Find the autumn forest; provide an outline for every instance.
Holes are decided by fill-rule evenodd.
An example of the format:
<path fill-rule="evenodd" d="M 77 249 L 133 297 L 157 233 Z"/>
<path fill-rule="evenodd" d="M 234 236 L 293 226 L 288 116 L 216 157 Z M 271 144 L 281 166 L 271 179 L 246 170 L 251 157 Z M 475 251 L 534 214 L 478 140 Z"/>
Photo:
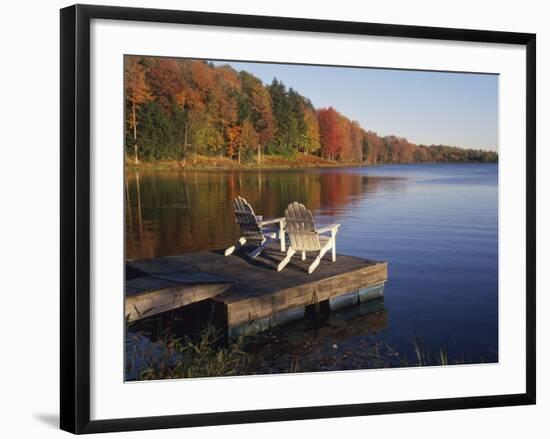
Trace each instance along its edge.
<path fill-rule="evenodd" d="M 331 162 L 349 164 L 409 163 L 432 162 L 494 162 L 498 160 L 497 152 L 467 149 L 444 145 L 418 145 L 396 135 L 381 136 L 347 117 L 334 108 L 315 108 L 309 99 L 276 79 L 266 86 L 259 78 L 245 71 L 237 71 L 227 65 L 217 66 L 210 62 L 184 59 L 134 56 L 125 56 L 125 109 L 126 115 L 125 144 L 128 163 L 152 162 L 164 160 L 187 160 L 196 156 L 222 157 L 243 165 L 249 163 L 260 164 L 263 157 L 284 157 L 290 159 L 299 156 L 315 156 Z"/>

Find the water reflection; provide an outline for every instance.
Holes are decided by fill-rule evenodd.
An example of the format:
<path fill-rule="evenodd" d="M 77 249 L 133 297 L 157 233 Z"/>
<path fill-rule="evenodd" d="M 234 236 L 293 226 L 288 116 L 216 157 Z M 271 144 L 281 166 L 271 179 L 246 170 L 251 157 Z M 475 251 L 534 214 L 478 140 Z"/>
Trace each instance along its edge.
<path fill-rule="evenodd" d="M 379 194 L 404 189 L 403 179 L 397 177 L 377 176 L 368 176 L 358 172 L 348 172 L 325 170 L 290 171 L 168 172 L 161 173 L 128 170 L 126 174 L 126 258 L 139 259 L 226 247 L 239 235 L 232 211 L 232 200 L 238 195 L 244 196 L 251 204 L 257 213 L 269 217 L 281 216 L 288 204 L 294 201 L 302 202 L 311 210 L 326 216 L 336 216 L 344 209 L 353 209 L 353 205 L 366 197 L 375 197 Z"/>
<path fill-rule="evenodd" d="M 237 195 L 242 195 L 253 205 L 257 213 L 269 217 L 281 216 L 289 202 L 298 201 L 309 207 L 320 224 L 336 222 L 343 224 L 337 238 L 338 253 L 386 261 L 389 265 L 389 280 L 385 288 L 386 327 L 375 335 L 377 339 L 399 349 L 410 345 L 415 334 L 422 334 L 430 351 L 438 352 L 443 343 L 449 343 L 449 357 L 462 359 L 466 354 L 472 363 L 498 361 L 498 164 L 477 165 L 402 165 L 367 168 L 224 172 L 220 171 L 154 173 L 129 170 L 126 179 L 126 258 L 138 259 L 228 247 L 239 237 L 230 202 Z M 349 339 L 361 343 L 367 338 L 361 335 Z"/>
<path fill-rule="evenodd" d="M 335 311 L 325 317 L 320 325 L 312 321 L 302 321 L 273 329 L 269 332 L 258 336 L 262 341 L 257 350 L 251 349 L 252 362 L 258 362 L 257 373 L 281 373 L 291 371 L 294 364 L 297 371 L 325 371 L 344 370 L 394 366 L 391 356 L 375 356 L 377 351 L 376 335 L 388 328 L 388 313 L 382 297 L 362 304 Z"/>

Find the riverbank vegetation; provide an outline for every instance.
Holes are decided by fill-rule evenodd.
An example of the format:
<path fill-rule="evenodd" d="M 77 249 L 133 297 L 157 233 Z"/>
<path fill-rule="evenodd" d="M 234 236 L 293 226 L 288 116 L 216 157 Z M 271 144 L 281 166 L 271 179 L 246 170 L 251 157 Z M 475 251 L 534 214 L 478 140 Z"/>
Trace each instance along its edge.
<path fill-rule="evenodd" d="M 199 154 L 193 155 L 187 160 L 183 159 L 155 160 L 144 161 L 140 160 L 136 164 L 133 157 L 126 156 L 126 166 L 134 169 L 155 170 L 179 170 L 183 169 L 204 170 L 219 169 L 226 170 L 263 169 L 315 168 L 319 168 L 349 166 L 356 166 L 360 163 L 352 161 L 345 161 L 333 162 L 314 155 L 306 155 L 302 153 L 297 153 L 292 157 L 288 157 L 277 155 L 263 155 L 260 164 L 256 160 L 250 161 L 243 161 L 240 163 L 236 160 L 223 156 L 211 156 Z"/>
<path fill-rule="evenodd" d="M 128 165 L 164 162 L 181 166 L 216 167 L 216 161 L 224 161 L 223 167 L 240 166 L 270 166 L 271 162 L 300 160 L 299 166 L 321 166 L 351 164 L 412 163 L 437 162 L 497 162 L 497 152 L 461 148 L 445 145 L 418 145 L 396 135 L 381 136 L 345 116 L 334 108 L 315 108 L 309 99 L 276 79 L 266 86 L 260 79 L 245 71 L 238 72 L 229 66 L 197 60 L 135 56 L 125 56 L 125 146 Z M 308 157 L 315 157 L 312 162 Z"/>
<path fill-rule="evenodd" d="M 309 332 L 298 342 L 291 336 L 282 336 L 276 333 L 257 336 L 243 335 L 228 344 L 224 343 L 222 331 L 210 322 L 193 337 L 179 338 L 167 330 L 162 337 L 153 343 L 149 341 L 147 346 L 142 343 L 145 338 L 130 334 L 127 341 L 126 380 L 151 380 L 265 374 L 312 372 L 408 367 L 439 366 L 480 363 L 484 362 L 483 356 L 475 360 L 465 352 L 450 359 L 447 340 L 440 348 L 432 352 L 427 347 L 423 337 L 415 333 L 408 345 L 397 350 L 382 342 L 362 340 L 359 346 L 353 347 L 337 344 L 329 338 L 322 337 L 318 330 Z M 133 343 L 142 346 L 138 349 L 131 349 Z M 261 350 L 257 352 L 258 340 L 261 340 Z M 266 349 L 270 351 L 271 355 L 266 355 Z"/>

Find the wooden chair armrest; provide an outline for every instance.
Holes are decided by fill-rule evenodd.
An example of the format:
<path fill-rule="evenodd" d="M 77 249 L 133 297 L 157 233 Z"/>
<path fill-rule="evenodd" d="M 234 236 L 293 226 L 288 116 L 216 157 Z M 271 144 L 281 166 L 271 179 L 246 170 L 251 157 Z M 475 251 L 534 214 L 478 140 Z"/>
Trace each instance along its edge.
<path fill-rule="evenodd" d="M 317 229 L 316 228 L 317 233 L 325 233 L 333 231 L 334 229 L 336 232 L 341 225 L 339 224 L 335 223 L 325 226 L 321 227 Z"/>
<path fill-rule="evenodd" d="M 284 217 L 279 217 L 281 218 L 265 219 L 267 220 L 258 221 L 259 226 L 261 227 L 266 225 L 271 224 L 282 222 L 284 222 Z"/>

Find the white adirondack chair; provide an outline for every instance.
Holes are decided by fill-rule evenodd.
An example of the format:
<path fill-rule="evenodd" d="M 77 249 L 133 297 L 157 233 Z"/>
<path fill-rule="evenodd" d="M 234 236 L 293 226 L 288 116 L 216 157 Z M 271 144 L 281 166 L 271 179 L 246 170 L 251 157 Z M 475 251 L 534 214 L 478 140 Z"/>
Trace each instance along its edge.
<path fill-rule="evenodd" d="M 267 244 L 279 241 L 282 253 L 286 250 L 284 226 L 285 220 L 283 217 L 264 220 L 260 217 L 256 216 L 250 204 L 242 197 L 238 196 L 233 202 L 235 217 L 241 231 L 241 236 L 236 245 L 231 246 L 225 250 L 225 256 L 231 255 L 235 249 L 244 245 L 248 242 L 259 244 L 252 252 L 248 253 L 248 256 L 253 259 L 257 257 L 264 249 Z M 271 225 L 273 227 L 265 227 Z"/>
<path fill-rule="evenodd" d="M 328 226 L 317 228 L 312 214 L 303 204 L 295 202 L 289 205 L 285 211 L 285 230 L 290 239 L 290 245 L 286 256 L 278 265 L 277 270 L 280 271 L 285 267 L 296 252 L 301 252 L 302 260 L 306 260 L 306 252 L 317 252 L 319 253 L 308 269 L 308 273 L 312 273 L 320 263 L 323 256 L 330 250 L 332 250 L 332 261 L 336 261 L 336 237 L 340 224 L 332 224 Z M 322 236 L 326 233 L 330 233 L 330 236 Z"/>

